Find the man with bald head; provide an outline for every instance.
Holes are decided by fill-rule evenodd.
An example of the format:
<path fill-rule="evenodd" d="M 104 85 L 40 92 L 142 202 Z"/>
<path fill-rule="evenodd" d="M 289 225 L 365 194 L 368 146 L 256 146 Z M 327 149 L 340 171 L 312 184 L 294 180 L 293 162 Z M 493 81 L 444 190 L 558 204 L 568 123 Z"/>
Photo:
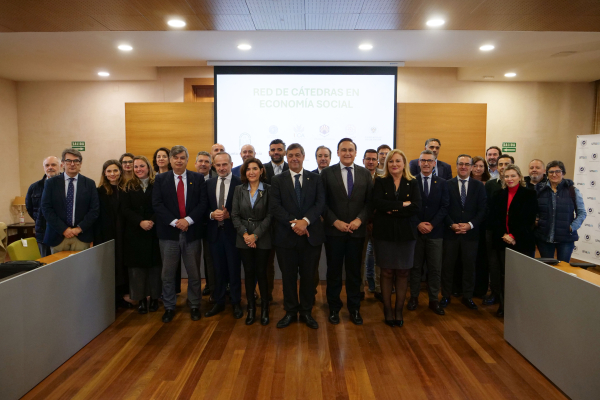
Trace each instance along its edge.
<path fill-rule="evenodd" d="M 44 257 L 51 254 L 51 247 L 43 243 L 44 236 L 46 228 L 46 221 L 40 209 L 40 204 L 45 182 L 47 178 L 51 178 L 60 174 L 60 162 L 58 158 L 54 156 L 49 156 L 43 160 L 44 175 L 42 179 L 32 184 L 27 191 L 26 200 L 26 208 L 28 213 L 35 222 L 35 234 L 41 256 Z"/>
<path fill-rule="evenodd" d="M 533 159 L 529 164 L 529 175 L 524 178 L 526 185 L 527 189 L 534 189 L 537 184 L 541 182 L 546 182 L 547 178 L 546 173 L 546 169 L 545 165 L 543 161 L 539 159 Z"/>
<path fill-rule="evenodd" d="M 240 155 L 242 159 L 242 165 L 247 159 L 255 157 L 256 153 L 255 152 L 255 147 L 250 144 L 246 144 L 244 145 L 243 145 L 240 151 Z M 231 171 L 234 176 L 240 177 L 241 171 L 241 165 L 232 169 Z"/>
<path fill-rule="evenodd" d="M 211 148 L 211 159 L 214 160 L 215 155 L 220 153 L 225 152 L 225 148 L 223 144 L 215 143 Z M 218 175 L 216 171 L 214 164 L 211 166 L 211 170 L 210 177 L 214 177 Z"/>

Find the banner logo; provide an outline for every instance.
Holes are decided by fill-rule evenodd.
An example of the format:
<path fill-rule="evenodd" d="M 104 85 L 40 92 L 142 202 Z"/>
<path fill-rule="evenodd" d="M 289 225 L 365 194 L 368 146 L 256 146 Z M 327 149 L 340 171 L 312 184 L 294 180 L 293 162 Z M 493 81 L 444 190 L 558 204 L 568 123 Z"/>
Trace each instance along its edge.
<path fill-rule="evenodd" d="M 595 180 L 591 180 L 590 183 L 590 187 L 594 188 L 596 186 L 596 182 Z"/>
<path fill-rule="evenodd" d="M 583 147 L 585 147 L 587 144 L 587 140 L 584 139 L 580 141 L 580 145 Z"/>
<path fill-rule="evenodd" d="M 600 259 L 600 250 L 596 250 L 595 253 L 595 257 Z"/>
<path fill-rule="evenodd" d="M 589 234 L 585 234 L 584 236 L 584 240 L 589 242 L 591 240 L 591 236 Z"/>
<path fill-rule="evenodd" d="M 304 136 L 304 129 L 303 125 L 299 124 L 297 124 L 294 128 L 294 137 L 297 138 L 303 138 Z"/>
<path fill-rule="evenodd" d="M 319 131 L 322 137 L 327 137 L 330 131 L 330 127 L 328 125 L 324 124 L 319 127 Z"/>
<path fill-rule="evenodd" d="M 592 207 L 588 207 L 588 212 L 589 214 L 593 214 L 594 212 L 594 208 Z"/>
<path fill-rule="evenodd" d="M 271 125 L 268 130 L 271 135 L 276 135 L 278 132 L 278 127 L 274 125 Z"/>
<path fill-rule="evenodd" d="M 579 167 L 579 173 L 585 173 L 585 168 L 586 167 L 583 166 Z"/>
<path fill-rule="evenodd" d="M 598 159 L 598 153 L 593 153 L 592 155 L 591 153 L 591 158 L 593 161 L 597 161 Z"/>

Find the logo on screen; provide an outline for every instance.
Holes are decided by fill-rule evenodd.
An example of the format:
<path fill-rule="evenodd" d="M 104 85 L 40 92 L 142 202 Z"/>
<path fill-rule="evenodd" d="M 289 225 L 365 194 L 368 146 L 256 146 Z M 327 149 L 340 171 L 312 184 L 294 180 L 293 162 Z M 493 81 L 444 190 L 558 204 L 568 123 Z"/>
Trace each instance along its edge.
<path fill-rule="evenodd" d="M 348 125 L 345 130 L 347 135 L 350 136 L 354 135 L 356 131 L 356 129 L 354 125 Z"/>
<path fill-rule="evenodd" d="M 271 135 L 276 135 L 278 132 L 278 127 L 274 125 L 271 125 L 268 130 Z"/>
<path fill-rule="evenodd" d="M 330 131 L 330 127 L 328 125 L 324 124 L 319 127 L 319 131 L 322 137 L 327 137 Z"/>
<path fill-rule="evenodd" d="M 304 136 L 304 129 L 303 125 L 299 124 L 298 124 L 293 127 L 294 132 L 294 137 L 297 138 L 303 138 Z"/>
<path fill-rule="evenodd" d="M 374 133 L 372 134 L 376 133 L 377 129 L 378 128 L 374 126 L 370 128 L 372 133 Z"/>

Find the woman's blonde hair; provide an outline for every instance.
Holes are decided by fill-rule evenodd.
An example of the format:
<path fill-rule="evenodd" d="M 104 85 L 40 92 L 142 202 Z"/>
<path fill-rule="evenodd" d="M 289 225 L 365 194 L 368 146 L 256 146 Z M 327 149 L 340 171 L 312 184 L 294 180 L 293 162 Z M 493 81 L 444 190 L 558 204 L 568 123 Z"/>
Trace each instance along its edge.
<path fill-rule="evenodd" d="M 141 180 L 136 176 L 134 171 L 132 178 L 127 181 L 124 186 L 124 191 L 134 190 L 136 191 L 140 189 L 142 184 Z M 135 160 L 142 160 L 147 165 L 149 173 L 149 184 L 153 184 L 155 180 L 156 173 L 152 167 L 152 165 L 146 157 L 142 155 L 138 155 L 133 158 L 134 164 L 135 166 Z"/>
<path fill-rule="evenodd" d="M 391 176 L 390 175 L 388 167 L 388 163 L 394 155 L 398 154 L 402 157 L 404 164 L 404 168 L 401 176 L 407 180 L 411 180 L 415 178 L 410 172 L 409 167 L 405 153 L 399 149 L 394 149 L 389 152 L 385 160 L 384 168 L 382 176 L 385 177 Z"/>
<path fill-rule="evenodd" d="M 510 170 L 513 170 L 518 174 L 519 178 L 519 185 L 523 187 L 526 187 L 526 183 L 520 169 L 517 165 L 513 164 L 510 164 L 505 168 L 503 173 L 505 173 Z M 502 180 L 502 188 L 506 188 L 507 186 L 503 178 Z"/>

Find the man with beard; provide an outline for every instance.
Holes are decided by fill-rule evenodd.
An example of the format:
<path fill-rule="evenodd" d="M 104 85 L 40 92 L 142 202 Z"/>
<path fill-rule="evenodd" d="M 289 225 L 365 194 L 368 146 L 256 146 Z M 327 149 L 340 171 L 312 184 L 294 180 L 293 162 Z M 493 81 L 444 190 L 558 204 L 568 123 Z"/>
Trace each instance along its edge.
<path fill-rule="evenodd" d="M 538 183 L 547 181 L 546 170 L 545 165 L 542 160 L 538 159 L 533 159 L 529 164 L 529 176 L 525 177 L 526 187 L 529 189 L 535 190 L 535 187 Z"/>
<path fill-rule="evenodd" d="M 486 160 L 488 164 L 490 176 L 490 180 L 497 179 L 499 178 L 498 164 L 498 160 L 502 153 L 499 147 L 495 146 L 492 146 L 486 150 Z"/>
<path fill-rule="evenodd" d="M 425 143 L 425 150 L 431 150 L 433 153 L 436 161 L 433 169 L 432 176 L 438 176 L 448 181 L 448 180 L 452 179 L 452 169 L 450 165 L 440 160 L 439 159 L 439 152 L 441 148 L 441 143 L 440 139 L 434 138 L 428 138 Z M 410 161 L 409 165 L 411 174 L 414 176 L 419 176 L 420 170 L 419 159 L 415 159 Z"/>
<path fill-rule="evenodd" d="M 286 149 L 285 143 L 280 139 L 275 139 L 270 143 L 269 154 L 271 159 L 271 163 L 265 163 L 264 166 L 266 173 L 266 183 L 270 184 L 272 177 L 280 174 L 284 171 L 288 170 L 289 168 L 288 164 L 284 161 L 284 157 Z"/>
<path fill-rule="evenodd" d="M 60 174 L 60 163 L 57 157 L 53 156 L 50 156 L 43 160 L 43 166 L 45 175 L 42 179 L 32 184 L 29 188 L 26 195 L 26 208 L 28 213 L 35 222 L 35 235 L 42 258 L 51 254 L 51 248 L 47 244 L 43 243 L 46 226 L 46 221 L 40 209 L 40 205 L 45 182 L 47 178 L 51 178 Z"/>

